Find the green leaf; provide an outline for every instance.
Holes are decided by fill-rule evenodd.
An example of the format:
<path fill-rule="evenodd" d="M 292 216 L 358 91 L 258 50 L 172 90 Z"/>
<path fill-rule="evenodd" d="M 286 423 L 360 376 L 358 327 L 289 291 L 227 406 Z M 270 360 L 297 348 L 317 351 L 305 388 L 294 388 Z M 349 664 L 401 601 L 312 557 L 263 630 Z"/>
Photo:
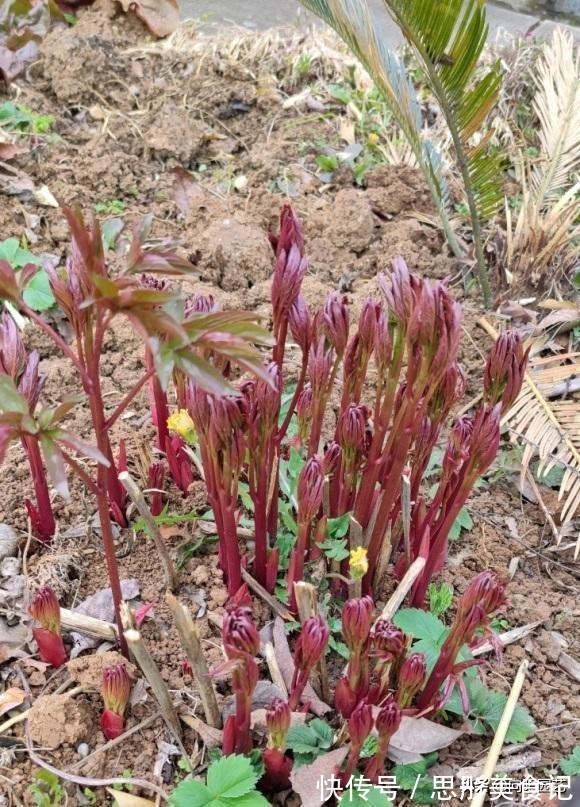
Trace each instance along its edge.
<path fill-rule="evenodd" d="M 310 722 L 309 727 L 319 740 L 319 745 L 324 748 L 330 748 L 334 740 L 334 731 L 330 725 L 323 720 L 316 718 Z"/>
<path fill-rule="evenodd" d="M 435 583 L 430 583 L 428 589 L 429 610 L 434 616 L 439 617 L 447 611 L 451 605 L 453 600 L 453 587 L 445 583 L 439 585 Z"/>
<path fill-rule="evenodd" d="M 350 528 L 351 513 L 347 513 L 335 518 L 329 518 L 327 524 L 327 528 L 329 536 L 334 539 L 343 538 L 346 536 Z"/>
<path fill-rule="evenodd" d="M 474 525 L 473 519 L 465 506 L 460 511 L 449 532 L 449 539 L 453 541 L 458 539 L 463 530 L 467 531 L 472 529 Z"/>
<path fill-rule="evenodd" d="M 580 746 L 576 746 L 568 757 L 564 758 L 560 761 L 560 767 L 564 775 L 569 776 L 580 776 Z"/>
<path fill-rule="evenodd" d="M 245 756 L 231 755 L 217 761 L 209 768 L 207 776 L 207 786 L 215 795 L 225 798 L 236 798 L 247 794 L 254 788 L 258 777 L 250 762 Z"/>
<path fill-rule="evenodd" d="M 12 379 L 8 376 L 4 375 L 0 375 L 0 411 L 8 413 L 28 414 L 29 410 L 28 402 L 18 391 Z"/>
<path fill-rule="evenodd" d="M 51 289 L 48 275 L 45 270 L 39 270 L 31 279 L 27 284 L 23 292 L 23 298 L 25 303 L 34 311 L 41 312 L 48 310 L 55 304 L 55 299 Z"/>
<path fill-rule="evenodd" d="M 346 660 L 348 660 L 350 655 L 347 645 L 343 642 L 335 638 L 332 634 L 329 638 L 328 646 Z"/>
<path fill-rule="evenodd" d="M 41 265 L 41 260 L 31 252 L 20 247 L 20 241 L 16 238 L 8 238 L 0 243 L 0 260 L 4 260 L 8 262 L 14 270 L 18 270 L 27 264 L 31 264 Z"/>
<path fill-rule="evenodd" d="M 517 704 L 505 738 L 505 743 L 514 743 L 523 742 L 533 735 L 536 729 L 535 722 L 526 708 L 520 704 Z M 491 690 L 489 695 L 485 714 L 481 715 L 483 719 L 491 728 L 494 733 L 497 729 L 507 701 L 507 695 L 503 693 Z"/>
<path fill-rule="evenodd" d="M 254 791 L 237 798 L 220 798 L 218 802 L 213 802 L 217 805 L 224 805 L 224 807 L 268 807 L 269 803 L 265 797 L 258 792 Z"/>
<path fill-rule="evenodd" d="M 323 551 L 327 558 L 332 560 L 341 561 L 349 557 L 349 550 L 347 546 L 347 539 L 336 539 L 328 538 L 319 543 L 319 548 Z"/>
<path fill-rule="evenodd" d="M 174 807 L 205 807 L 206 805 L 215 804 L 214 796 L 209 789 L 200 780 L 187 780 L 180 783 L 169 797 L 169 803 Z"/>
<path fill-rule="evenodd" d="M 288 748 L 298 754 L 309 754 L 314 753 L 319 749 L 318 738 L 308 725 L 297 725 L 290 728 L 287 737 L 286 743 Z"/>
<path fill-rule="evenodd" d="M 418 639 L 427 639 L 438 642 L 447 629 L 443 622 L 431 613 L 420 609 L 411 608 L 400 610 L 395 616 L 393 620 L 395 624 L 407 634 Z"/>

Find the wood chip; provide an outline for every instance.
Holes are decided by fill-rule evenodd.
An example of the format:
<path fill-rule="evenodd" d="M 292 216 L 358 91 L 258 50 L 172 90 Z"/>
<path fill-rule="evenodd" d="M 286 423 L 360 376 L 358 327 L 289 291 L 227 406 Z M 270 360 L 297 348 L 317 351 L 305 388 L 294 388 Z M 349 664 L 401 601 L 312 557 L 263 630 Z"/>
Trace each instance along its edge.
<path fill-rule="evenodd" d="M 566 653 L 562 652 L 558 661 L 559 666 L 571 677 L 580 682 L 580 663 L 575 659 Z"/>

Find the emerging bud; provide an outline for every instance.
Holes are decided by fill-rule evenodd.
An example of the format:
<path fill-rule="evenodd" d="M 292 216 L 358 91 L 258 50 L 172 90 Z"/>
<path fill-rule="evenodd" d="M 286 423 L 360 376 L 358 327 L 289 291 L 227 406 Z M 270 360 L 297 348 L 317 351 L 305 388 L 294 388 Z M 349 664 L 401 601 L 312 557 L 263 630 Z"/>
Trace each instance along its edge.
<path fill-rule="evenodd" d="M 371 637 L 372 646 L 374 654 L 387 661 L 391 661 L 399 657 L 403 652 L 406 646 L 406 637 L 402 630 L 393 623 L 384 619 L 378 619 L 372 632 Z"/>
<path fill-rule="evenodd" d="M 273 747 L 284 750 L 286 746 L 286 737 L 290 727 L 291 717 L 291 711 L 288 703 L 280 698 L 276 698 L 271 704 L 269 709 L 266 712 L 266 723 L 270 736 L 270 740 Z"/>
<path fill-rule="evenodd" d="M 382 305 L 377 318 L 375 337 L 374 354 L 378 377 L 381 377 L 387 374 L 391 360 L 392 352 L 392 341 L 389 329 L 388 316 Z"/>
<path fill-rule="evenodd" d="M 365 447 L 366 429 L 366 425 L 369 411 L 365 405 L 361 404 L 349 404 L 347 408 L 343 411 L 338 422 L 337 433 L 338 441 L 344 454 L 349 457 L 354 457 L 359 452 L 363 451 Z"/>
<path fill-rule="evenodd" d="M 171 414 L 167 420 L 167 427 L 182 438 L 187 443 L 192 444 L 196 442 L 197 437 L 193 420 L 187 410 L 181 409 Z"/>
<path fill-rule="evenodd" d="M 350 551 L 349 562 L 350 579 L 356 580 L 360 580 L 367 574 L 369 567 L 369 563 L 367 553 L 367 549 L 362 546 Z"/>
<path fill-rule="evenodd" d="M 309 309 L 302 295 L 298 295 L 290 310 L 289 319 L 290 329 L 294 340 L 299 346 L 303 353 L 307 353 L 309 349 L 311 341 L 311 319 Z"/>
<path fill-rule="evenodd" d="M 529 351 L 524 349 L 521 339 L 517 331 L 510 330 L 503 333 L 494 344 L 488 356 L 484 372 L 484 396 L 486 401 L 492 405 L 501 403 L 503 414 L 512 406 L 520 392 L 525 373 Z"/>
<path fill-rule="evenodd" d="M 351 742 L 355 748 L 360 748 L 372 730 L 373 726 L 372 707 L 364 700 L 359 703 L 350 716 L 348 723 L 348 728 Z"/>
<path fill-rule="evenodd" d="M 376 343 L 377 325 L 381 310 L 381 303 L 369 296 L 364 302 L 359 318 L 358 331 L 364 353 L 370 355 Z"/>
<path fill-rule="evenodd" d="M 222 635 L 225 652 L 229 659 L 244 658 L 248 655 L 255 656 L 259 652 L 260 644 L 260 637 L 251 615 L 251 609 L 247 607 L 234 605 L 227 608 L 223 621 Z"/>
<path fill-rule="evenodd" d="M 380 738 L 383 739 L 388 738 L 389 741 L 399 728 L 402 717 L 402 713 L 400 708 L 394 698 L 389 697 L 385 704 L 381 709 L 376 718 L 375 725 Z"/>
<path fill-rule="evenodd" d="M 327 299 L 323 309 L 322 322 L 322 328 L 330 343 L 334 348 L 338 357 L 342 357 L 348 340 L 349 322 L 348 308 L 343 297 L 339 292 L 335 291 L 330 294 Z"/>
<path fill-rule="evenodd" d="M 101 691 L 105 707 L 101 716 L 100 723 L 102 731 L 109 740 L 115 739 L 123 733 L 124 729 L 123 716 L 129 699 L 131 688 L 131 684 L 126 667 L 122 664 L 104 668 Z"/>
<path fill-rule="evenodd" d="M 342 609 L 342 620 L 343 634 L 345 642 L 350 651 L 354 653 L 361 650 L 367 641 L 371 627 L 374 605 L 372 598 L 368 595 L 361 598 L 355 598 L 347 600 Z"/>
<path fill-rule="evenodd" d="M 341 459 L 342 451 L 338 443 L 332 440 L 328 445 L 323 456 L 323 468 L 325 476 L 332 476 L 336 470 Z"/>
<path fill-rule="evenodd" d="M 201 314 L 213 312 L 219 310 L 212 295 L 194 294 L 185 299 L 184 311 L 185 317 L 187 319 L 194 314 L 201 313 Z"/>
<path fill-rule="evenodd" d="M 5 311 L 0 320 L 0 371 L 11 377 L 17 383 L 24 369 L 26 361 L 26 352 L 20 331 L 13 318 Z"/>
<path fill-rule="evenodd" d="M 275 322 L 288 315 L 299 294 L 301 285 L 308 265 L 303 253 L 304 249 L 304 242 L 300 223 L 290 206 L 286 204 L 282 210 L 280 218 L 280 234 L 270 239 L 275 250 L 276 260 L 272 281 L 271 294 L 274 318 Z"/>
<path fill-rule="evenodd" d="M 330 632 L 322 616 L 311 617 L 305 621 L 303 625 L 295 647 L 294 660 L 296 669 L 305 672 L 310 672 L 320 659 L 326 647 L 329 638 Z"/>
<path fill-rule="evenodd" d="M 60 635 L 60 607 L 58 599 L 53 589 L 49 586 L 45 586 L 37 591 L 29 607 L 29 611 L 33 618 L 40 623 L 43 628 L 55 634 Z"/>
<path fill-rule="evenodd" d="M 324 484 L 324 474 L 322 464 L 320 460 L 317 456 L 313 456 L 306 462 L 302 468 L 298 478 L 297 488 L 298 518 L 299 523 L 308 524 L 312 521 L 317 514 L 320 508 L 322 503 Z"/>
<path fill-rule="evenodd" d="M 415 696 L 421 688 L 425 680 L 426 672 L 426 663 L 425 656 L 420 653 L 414 653 L 405 659 L 399 671 L 397 700 L 401 708 L 405 708 L 411 704 Z"/>
<path fill-rule="evenodd" d="M 471 581 L 459 602 L 456 621 L 460 621 L 466 617 L 467 613 L 476 606 L 480 606 L 487 616 L 491 616 L 506 603 L 505 590 L 505 583 L 499 579 L 493 571 L 484 571 L 479 574 Z"/>

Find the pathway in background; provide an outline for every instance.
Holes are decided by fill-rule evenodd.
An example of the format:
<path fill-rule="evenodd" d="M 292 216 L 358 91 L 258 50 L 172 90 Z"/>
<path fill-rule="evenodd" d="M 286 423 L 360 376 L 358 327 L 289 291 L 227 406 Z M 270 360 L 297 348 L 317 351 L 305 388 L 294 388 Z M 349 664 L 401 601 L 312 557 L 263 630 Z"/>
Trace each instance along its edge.
<path fill-rule="evenodd" d="M 312 16 L 306 13 L 296 0 L 181 0 L 181 8 L 184 17 L 200 19 L 212 24 L 236 24 L 251 30 L 291 25 L 302 25 L 312 22 Z M 502 30 L 512 34 L 525 33 L 539 18 L 495 6 L 487 5 L 492 39 Z M 381 0 L 369 0 L 383 26 L 383 34 L 389 44 L 396 44 L 400 39 L 398 31 L 386 14 Z M 547 20 L 542 22 L 535 32 L 535 36 L 548 36 L 555 23 Z M 575 33 L 580 40 L 580 28 L 575 28 Z M 577 4 L 580 0 L 567 0 Z"/>

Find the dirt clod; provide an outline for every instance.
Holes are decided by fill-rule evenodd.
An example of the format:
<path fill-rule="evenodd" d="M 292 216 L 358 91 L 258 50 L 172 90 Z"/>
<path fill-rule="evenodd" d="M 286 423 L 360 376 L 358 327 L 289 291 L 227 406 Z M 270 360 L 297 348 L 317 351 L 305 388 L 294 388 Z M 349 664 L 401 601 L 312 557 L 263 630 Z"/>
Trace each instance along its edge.
<path fill-rule="evenodd" d="M 34 744 L 42 747 L 57 748 L 66 745 L 76 745 L 91 738 L 96 724 L 96 716 L 92 707 L 86 700 L 78 696 L 72 696 L 66 693 L 58 695 L 45 695 L 37 698 L 30 710 L 28 718 L 28 725 L 31 739 Z"/>
<path fill-rule="evenodd" d="M 135 666 L 129 662 L 117 651 L 105 651 L 107 652 L 80 656 L 69 661 L 67 665 L 71 678 L 79 685 L 88 688 L 100 690 L 101 686 L 104 669 L 115 665 L 122 664 L 126 669 L 130 677 L 135 680 L 137 676 L 137 670 Z"/>

